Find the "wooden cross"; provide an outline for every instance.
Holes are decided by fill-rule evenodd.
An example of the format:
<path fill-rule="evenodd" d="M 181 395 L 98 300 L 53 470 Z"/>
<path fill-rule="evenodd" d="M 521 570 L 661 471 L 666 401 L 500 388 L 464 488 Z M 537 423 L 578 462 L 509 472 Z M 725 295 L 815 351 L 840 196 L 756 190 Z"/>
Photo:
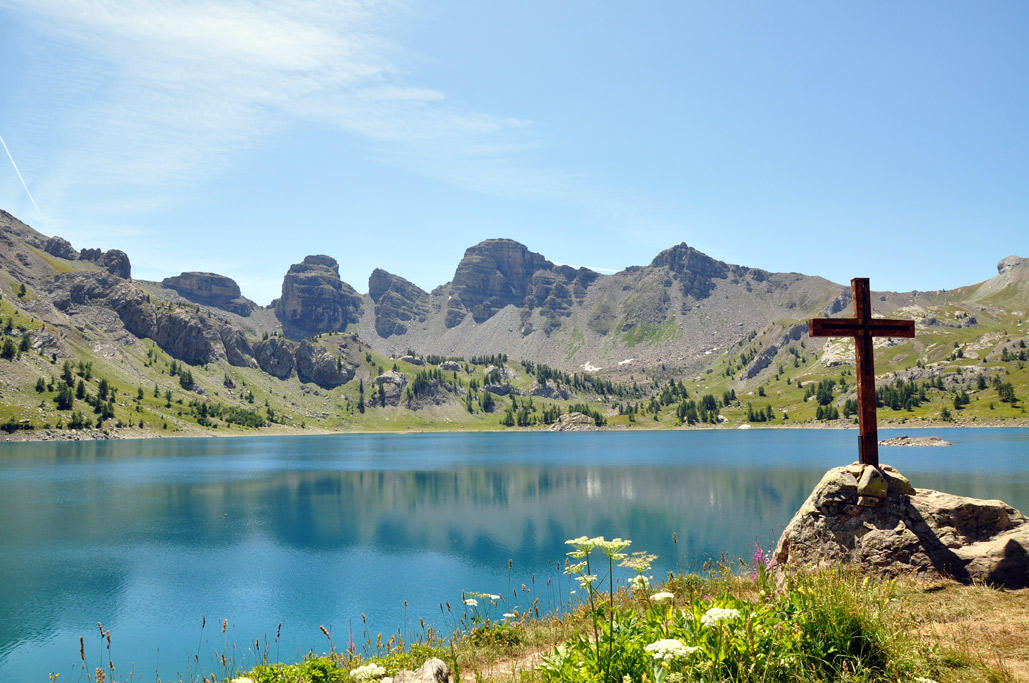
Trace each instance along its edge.
<path fill-rule="evenodd" d="M 873 337 L 915 337 L 914 321 L 906 320 L 872 319 L 868 278 L 853 278 L 852 289 L 855 316 L 851 318 L 810 319 L 808 324 L 810 337 L 854 337 L 856 349 L 858 409 L 859 423 L 859 458 L 861 463 L 878 467 L 878 442 L 876 412 L 876 398 L 873 347 Z"/>

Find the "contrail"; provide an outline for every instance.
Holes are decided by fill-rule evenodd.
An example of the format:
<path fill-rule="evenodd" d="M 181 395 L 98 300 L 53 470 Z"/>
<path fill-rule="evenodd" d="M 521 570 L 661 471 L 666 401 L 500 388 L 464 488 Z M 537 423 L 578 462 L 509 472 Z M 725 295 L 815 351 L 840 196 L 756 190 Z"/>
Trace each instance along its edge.
<path fill-rule="evenodd" d="M 24 179 L 2 137 L 0 135 L 0 145 L 2 145 L 10 160 L 14 169 L 26 192 L 37 212 L 40 218 L 42 218 L 39 208 L 30 192 Z"/>

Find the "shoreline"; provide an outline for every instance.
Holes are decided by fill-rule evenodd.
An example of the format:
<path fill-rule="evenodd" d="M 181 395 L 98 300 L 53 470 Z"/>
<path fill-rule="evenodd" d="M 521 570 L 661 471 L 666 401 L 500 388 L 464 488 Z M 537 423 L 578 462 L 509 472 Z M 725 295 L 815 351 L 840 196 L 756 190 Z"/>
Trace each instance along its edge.
<path fill-rule="evenodd" d="M 141 433 L 137 430 L 129 428 L 101 430 L 95 428 L 79 430 L 24 430 L 0 435 L 0 443 L 66 442 L 83 441 L 175 439 L 192 438 L 214 439 L 221 438 L 346 435 L 364 435 L 377 434 L 388 435 L 454 433 L 540 433 L 551 431 L 545 427 L 489 429 L 466 429 L 460 425 L 455 428 L 387 430 L 331 430 L 313 427 L 298 429 L 266 431 L 222 431 L 216 434 L 207 431 L 162 433 L 158 432 Z M 696 431 L 770 430 L 858 430 L 857 424 L 838 419 L 842 424 L 811 422 L 788 424 L 746 423 L 741 424 L 670 427 L 634 426 L 602 427 L 579 431 L 609 432 Z M 879 430 L 916 429 L 1029 428 L 1029 417 L 1002 420 L 945 422 L 934 420 L 911 419 L 902 422 L 888 421 L 878 423 Z"/>

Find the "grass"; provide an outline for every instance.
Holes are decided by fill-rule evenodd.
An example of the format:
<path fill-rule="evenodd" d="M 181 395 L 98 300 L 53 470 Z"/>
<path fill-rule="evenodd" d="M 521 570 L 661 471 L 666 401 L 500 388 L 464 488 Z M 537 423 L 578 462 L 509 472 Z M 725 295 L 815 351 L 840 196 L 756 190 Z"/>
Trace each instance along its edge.
<path fill-rule="evenodd" d="M 300 662 L 277 662 L 271 653 L 279 640 L 256 643 L 253 649 L 224 644 L 226 656 L 214 656 L 218 671 L 190 670 L 187 680 L 213 683 L 244 675 L 257 683 L 351 682 L 351 670 L 376 664 L 388 675 L 419 667 L 429 656 L 445 660 L 457 680 L 588 683 L 634 681 L 657 683 L 684 681 L 876 681 L 999 682 L 1025 680 L 1029 677 L 1029 590 L 999 591 L 985 586 L 870 577 L 846 567 L 818 573 L 792 575 L 777 585 L 760 549 L 750 562 L 710 562 L 701 573 L 673 574 L 652 586 L 640 579 L 609 582 L 608 571 L 635 561 L 638 577 L 646 577 L 646 556 L 642 553 L 627 558 L 620 547 L 599 544 L 581 553 L 583 537 L 572 561 L 589 562 L 590 573 L 571 564 L 568 574 L 578 577 L 580 603 L 559 613 L 538 613 L 531 607 L 501 616 L 500 596 L 468 593 L 475 605 L 447 610 L 447 634 L 426 626 L 408 643 L 397 634 L 384 642 L 381 635 L 362 644 L 336 642 L 324 627 L 324 651 L 310 653 Z M 114 682 L 119 672 L 108 659 L 106 635 L 101 628 L 102 663 L 98 670 L 86 653 L 96 649 L 87 645 L 82 652 L 86 680 Z M 246 651 L 258 661 L 243 668 L 231 654 Z"/>

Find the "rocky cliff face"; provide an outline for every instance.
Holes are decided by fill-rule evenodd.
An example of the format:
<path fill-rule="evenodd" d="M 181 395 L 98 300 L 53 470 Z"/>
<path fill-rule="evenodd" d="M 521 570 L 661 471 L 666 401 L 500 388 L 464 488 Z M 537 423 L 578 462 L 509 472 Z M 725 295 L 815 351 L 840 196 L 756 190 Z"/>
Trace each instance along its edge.
<path fill-rule="evenodd" d="M 374 302 L 375 330 L 384 339 L 396 334 L 406 334 L 410 321 L 425 322 L 429 309 L 429 294 L 403 278 L 376 268 L 369 277 L 369 296 Z"/>
<path fill-rule="evenodd" d="M 79 259 L 87 261 L 93 261 L 112 274 L 127 280 L 131 278 L 131 266 L 129 258 L 126 253 L 120 250 L 114 249 L 103 252 L 99 249 L 91 249 L 87 248 L 79 251 Z"/>
<path fill-rule="evenodd" d="M 200 304 L 208 305 L 244 316 L 249 315 L 256 307 L 255 303 L 243 297 L 237 283 L 229 277 L 212 273 L 196 272 L 184 272 L 178 276 L 166 278 L 162 281 L 162 286 L 173 290 L 185 298 Z"/>
<path fill-rule="evenodd" d="M 586 289 L 599 275 L 585 268 L 576 269 L 566 266 L 556 266 L 541 255 L 530 251 L 523 244 L 507 239 L 490 239 L 468 249 L 458 266 L 450 290 L 451 298 L 447 305 L 446 326 L 450 328 L 456 326 L 470 313 L 475 323 L 482 323 L 506 306 L 511 305 L 530 311 L 537 308 L 543 309 L 547 318 L 556 318 L 567 314 L 577 297 L 580 301 L 585 295 Z"/>
<path fill-rule="evenodd" d="M 173 356 L 191 363 L 207 363 L 225 356 L 219 327 L 209 319 L 191 311 L 172 306 L 155 306 L 145 292 L 135 285 L 109 273 L 81 272 L 57 275 L 48 286 L 51 300 L 58 310 L 74 313 L 74 307 L 104 306 L 115 311 L 126 329 L 137 337 L 153 339 L 159 346 Z"/>
<path fill-rule="evenodd" d="M 679 282 L 683 295 L 699 300 L 708 297 L 714 289 L 716 279 L 727 279 L 731 274 L 738 277 L 751 270 L 737 266 L 732 266 L 712 258 L 683 243 L 661 252 L 651 263 L 651 268 L 665 268 L 670 274 L 672 279 Z"/>
<path fill-rule="evenodd" d="M 220 329 L 220 334 L 227 360 L 232 366 L 257 368 L 258 366 L 253 348 L 243 333 L 237 328 L 226 325 Z"/>
<path fill-rule="evenodd" d="M 59 236 L 54 236 L 49 239 L 44 246 L 44 250 L 48 253 L 55 256 L 69 260 L 74 260 L 79 258 L 79 252 L 72 247 L 71 243 Z"/>
<path fill-rule="evenodd" d="M 284 380 L 294 373 L 296 366 L 296 352 L 299 346 L 297 342 L 279 337 L 271 337 L 253 343 L 254 354 L 261 371 Z"/>
<path fill-rule="evenodd" d="M 324 388 L 334 388 L 343 384 L 351 379 L 354 375 L 355 367 L 345 364 L 322 348 L 314 345 L 309 340 L 305 340 L 300 343 L 295 356 L 298 377 L 304 382 L 312 382 Z"/>
<path fill-rule="evenodd" d="M 322 255 L 306 256 L 302 263 L 292 265 L 284 278 L 281 298 L 274 300 L 273 306 L 287 336 L 298 340 L 318 333 L 344 330 L 347 325 L 357 320 L 362 299 L 353 288 L 340 279 L 338 264 L 335 259 Z"/>

